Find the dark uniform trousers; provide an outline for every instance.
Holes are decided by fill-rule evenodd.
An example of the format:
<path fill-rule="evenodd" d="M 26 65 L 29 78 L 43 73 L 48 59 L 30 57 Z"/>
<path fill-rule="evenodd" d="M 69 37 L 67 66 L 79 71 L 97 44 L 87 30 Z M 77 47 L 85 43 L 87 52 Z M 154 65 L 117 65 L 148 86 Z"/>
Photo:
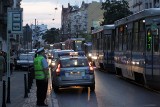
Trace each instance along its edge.
<path fill-rule="evenodd" d="M 48 80 L 36 80 L 37 92 L 37 104 L 44 104 L 44 102 L 46 98 L 48 86 Z"/>

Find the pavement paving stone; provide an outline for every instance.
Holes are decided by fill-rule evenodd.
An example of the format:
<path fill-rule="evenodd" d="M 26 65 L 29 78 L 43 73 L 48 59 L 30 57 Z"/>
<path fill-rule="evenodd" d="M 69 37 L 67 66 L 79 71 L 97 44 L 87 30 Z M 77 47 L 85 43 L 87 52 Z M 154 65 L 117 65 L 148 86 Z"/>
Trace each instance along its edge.
<path fill-rule="evenodd" d="M 28 93 L 28 98 L 24 98 L 24 74 L 27 74 L 27 72 L 23 72 L 17 71 L 18 72 L 13 72 L 13 73 L 10 78 L 11 81 L 9 82 L 11 83 L 10 88 L 11 86 L 10 95 L 10 99 L 11 103 L 6 103 L 6 107 L 39 107 L 37 106 L 36 105 L 36 99 L 37 101 L 36 94 L 36 84 L 34 79 L 32 86 L 30 90 L 30 93 Z M 48 107 L 54 107 L 53 102 L 54 102 L 52 98 L 52 94 L 53 92 L 51 87 L 49 84 L 48 89 L 46 101 L 48 105 Z M 2 106 L 2 100 L 3 90 L 2 92 L 3 88 L 3 81 L 0 81 L 0 107 Z M 3 80 L 6 80 L 6 76 L 3 76 Z"/>

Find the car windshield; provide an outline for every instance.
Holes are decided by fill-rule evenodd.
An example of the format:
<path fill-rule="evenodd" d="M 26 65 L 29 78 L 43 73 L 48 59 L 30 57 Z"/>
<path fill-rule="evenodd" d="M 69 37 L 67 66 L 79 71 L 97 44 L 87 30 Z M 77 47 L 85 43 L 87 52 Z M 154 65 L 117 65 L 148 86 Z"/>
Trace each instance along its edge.
<path fill-rule="evenodd" d="M 87 59 L 82 59 L 74 58 L 70 58 L 72 59 L 67 59 L 61 60 L 60 64 L 61 62 L 61 65 L 62 68 L 69 67 L 82 67 L 89 66 L 88 63 Z"/>
<path fill-rule="evenodd" d="M 31 55 L 20 55 L 19 59 L 22 60 L 33 60 L 33 56 Z"/>

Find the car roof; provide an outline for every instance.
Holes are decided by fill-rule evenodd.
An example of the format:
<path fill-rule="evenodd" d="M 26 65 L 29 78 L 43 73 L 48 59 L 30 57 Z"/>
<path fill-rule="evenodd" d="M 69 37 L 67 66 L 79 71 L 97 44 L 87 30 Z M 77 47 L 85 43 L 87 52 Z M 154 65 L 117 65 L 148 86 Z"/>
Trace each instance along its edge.
<path fill-rule="evenodd" d="M 64 56 L 60 57 L 60 60 L 71 59 L 75 59 L 73 58 L 78 59 L 87 59 L 87 57 L 85 56 Z"/>
<path fill-rule="evenodd" d="M 20 56 L 23 55 L 24 56 L 25 55 L 29 55 L 33 56 L 33 54 L 29 53 L 27 54 L 20 54 Z"/>
<path fill-rule="evenodd" d="M 58 53 L 69 52 L 73 52 L 75 50 L 53 50 L 52 53 L 55 54 L 53 53 Z"/>

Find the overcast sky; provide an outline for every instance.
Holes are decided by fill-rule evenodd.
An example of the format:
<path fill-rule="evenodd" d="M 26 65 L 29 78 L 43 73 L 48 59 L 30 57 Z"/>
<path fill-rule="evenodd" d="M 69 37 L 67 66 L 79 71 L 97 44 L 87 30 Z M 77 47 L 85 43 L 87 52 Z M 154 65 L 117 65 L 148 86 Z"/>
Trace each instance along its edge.
<path fill-rule="evenodd" d="M 46 24 L 48 27 L 48 29 L 53 28 L 51 27 L 60 28 L 61 26 L 61 14 L 62 4 L 65 7 L 67 7 L 69 2 L 72 5 L 76 5 L 80 6 L 82 2 L 82 1 L 86 1 L 84 2 L 89 3 L 93 1 L 91 0 L 23 0 L 21 2 L 21 8 L 23 8 L 23 25 L 25 26 L 27 24 L 35 24 L 35 19 L 36 19 L 38 24 Z M 99 0 L 93 0 L 94 1 L 98 1 L 99 3 Z M 57 8 L 57 10 L 54 9 Z M 56 20 L 51 20 L 54 19 Z"/>

